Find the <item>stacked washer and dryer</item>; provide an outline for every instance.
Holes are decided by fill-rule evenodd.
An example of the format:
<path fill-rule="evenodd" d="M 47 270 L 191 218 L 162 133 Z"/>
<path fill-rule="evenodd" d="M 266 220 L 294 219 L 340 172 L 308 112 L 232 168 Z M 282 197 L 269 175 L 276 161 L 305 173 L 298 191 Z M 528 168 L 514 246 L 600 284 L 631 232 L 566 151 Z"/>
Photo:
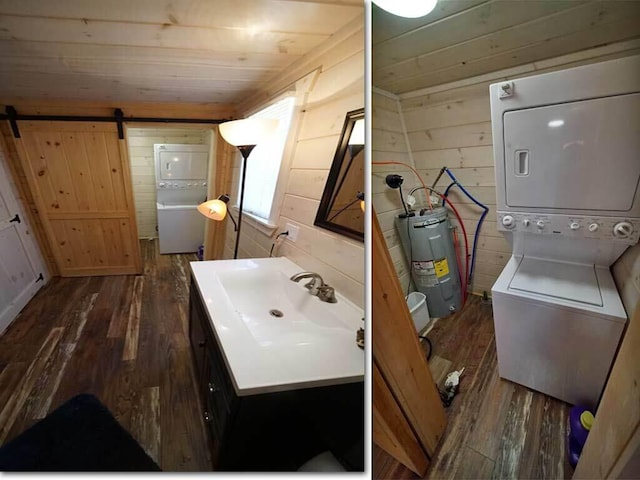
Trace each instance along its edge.
<path fill-rule="evenodd" d="M 157 209 L 160 254 L 196 252 L 204 242 L 205 218 L 197 210 L 197 206 L 206 200 L 209 156 L 209 147 L 205 145 L 167 144 L 154 144 L 157 197 Z"/>
<path fill-rule="evenodd" d="M 628 320 L 610 270 L 611 266 L 628 247 L 638 242 L 640 228 L 640 55 L 491 85 L 490 90 L 496 181 L 498 226 L 512 245 L 512 256 L 492 289 L 498 360 L 500 376 L 570 403 L 596 408 Z"/>

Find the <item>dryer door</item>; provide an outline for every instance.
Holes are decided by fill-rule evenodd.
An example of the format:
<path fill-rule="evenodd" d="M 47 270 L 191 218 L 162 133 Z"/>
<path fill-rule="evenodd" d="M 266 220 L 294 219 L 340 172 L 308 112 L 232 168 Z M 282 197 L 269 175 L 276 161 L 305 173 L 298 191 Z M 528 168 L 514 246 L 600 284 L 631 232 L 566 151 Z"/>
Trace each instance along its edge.
<path fill-rule="evenodd" d="M 594 210 L 629 213 L 634 204 L 640 178 L 640 162 L 637 155 L 640 150 L 640 93 L 631 94 L 504 112 L 504 157 L 506 177 L 506 202 L 509 207 L 584 210 Z M 640 201 L 636 199 L 636 208 L 640 207 Z"/>

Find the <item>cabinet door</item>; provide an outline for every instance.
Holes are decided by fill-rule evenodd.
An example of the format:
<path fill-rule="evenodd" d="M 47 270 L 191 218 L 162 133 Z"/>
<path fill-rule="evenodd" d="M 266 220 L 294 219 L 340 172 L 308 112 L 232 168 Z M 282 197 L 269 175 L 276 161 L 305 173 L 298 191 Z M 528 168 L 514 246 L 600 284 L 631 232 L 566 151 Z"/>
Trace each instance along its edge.
<path fill-rule="evenodd" d="M 206 370 L 207 374 L 206 379 L 205 391 L 207 410 L 210 414 L 213 433 L 215 437 L 222 439 L 224 434 L 224 430 L 229 418 L 230 410 L 230 403 L 229 392 L 225 392 L 225 384 L 223 378 L 224 372 L 220 369 L 225 367 L 220 361 L 219 354 L 214 344 L 211 348 L 207 349 L 206 356 L 207 363 Z"/>
<path fill-rule="evenodd" d="M 207 340 L 205 332 L 205 325 L 206 317 L 202 309 L 196 286 L 191 280 L 190 291 L 189 318 L 189 336 L 196 369 L 196 375 L 199 381 L 203 376 L 203 371 L 205 360 L 205 351 L 207 344 Z"/>

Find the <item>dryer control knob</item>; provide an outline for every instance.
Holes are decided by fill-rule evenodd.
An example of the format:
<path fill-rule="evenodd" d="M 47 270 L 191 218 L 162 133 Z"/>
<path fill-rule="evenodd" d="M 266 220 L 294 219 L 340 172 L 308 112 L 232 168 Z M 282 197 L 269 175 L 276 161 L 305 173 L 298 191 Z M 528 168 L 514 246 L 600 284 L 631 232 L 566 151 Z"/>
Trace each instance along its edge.
<path fill-rule="evenodd" d="M 620 238 L 628 238 L 633 232 L 633 226 L 630 222 L 624 221 L 616 224 L 613 229 L 613 233 L 615 237 Z"/>
<path fill-rule="evenodd" d="M 528 219 L 524 219 L 522 222 L 523 226 L 528 227 L 530 224 L 530 220 Z"/>
<path fill-rule="evenodd" d="M 513 228 L 515 225 L 515 221 L 513 216 L 509 215 L 505 215 L 502 219 L 502 225 L 506 227 L 507 228 Z"/>
<path fill-rule="evenodd" d="M 592 223 L 588 226 L 588 230 L 593 233 L 594 232 L 596 232 L 598 230 L 599 226 L 597 223 Z"/>
<path fill-rule="evenodd" d="M 538 229 L 543 229 L 545 225 L 544 221 L 540 220 L 536 222 L 536 225 Z"/>
<path fill-rule="evenodd" d="M 572 222 L 570 225 L 570 229 L 573 230 L 578 230 L 580 227 L 579 223 L 575 222 Z"/>
<path fill-rule="evenodd" d="M 161 182 L 157 185 L 161 188 L 163 188 L 167 185 L 163 182 Z"/>

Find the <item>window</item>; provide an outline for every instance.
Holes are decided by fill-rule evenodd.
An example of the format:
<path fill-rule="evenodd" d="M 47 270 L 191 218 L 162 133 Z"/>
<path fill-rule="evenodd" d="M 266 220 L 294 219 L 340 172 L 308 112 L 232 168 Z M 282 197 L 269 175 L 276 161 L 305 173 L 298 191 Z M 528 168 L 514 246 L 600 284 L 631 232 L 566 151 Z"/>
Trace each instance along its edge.
<path fill-rule="evenodd" d="M 288 96 L 250 116 L 250 118 L 276 118 L 280 121 L 277 130 L 270 140 L 258 144 L 251 153 L 247 161 L 247 167 L 243 211 L 251 214 L 269 223 L 278 178 L 295 105 L 295 97 Z"/>

